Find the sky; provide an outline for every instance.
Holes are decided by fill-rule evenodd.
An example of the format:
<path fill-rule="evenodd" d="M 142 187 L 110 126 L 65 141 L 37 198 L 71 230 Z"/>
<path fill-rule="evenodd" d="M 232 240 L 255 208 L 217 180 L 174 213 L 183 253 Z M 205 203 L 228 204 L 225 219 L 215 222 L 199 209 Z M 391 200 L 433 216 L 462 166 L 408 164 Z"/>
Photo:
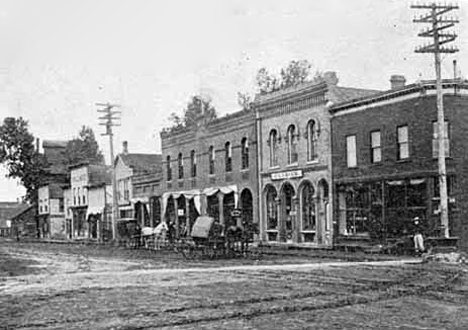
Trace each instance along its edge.
<path fill-rule="evenodd" d="M 109 163 L 108 141 L 98 123 L 95 102 L 109 102 L 121 105 L 122 126 L 115 128 L 115 148 L 119 153 L 122 141 L 128 140 L 130 152 L 160 153 L 159 131 L 170 125 L 168 118 L 171 112 L 181 113 L 192 94 L 209 94 L 219 114 L 223 115 L 238 110 L 237 92 L 255 93 L 255 74 L 262 66 L 276 73 L 291 60 L 307 59 L 312 65 L 312 70 L 337 72 L 340 86 L 382 89 L 388 89 L 390 75 L 403 74 L 409 83 L 422 79 L 434 79 L 433 57 L 414 53 L 414 48 L 426 41 L 416 36 L 423 25 L 412 23 L 413 16 L 420 12 L 410 9 L 411 2 L 406 0 L 332 0 L 322 1 L 300 0 L 66 0 L 0 0 L 0 119 L 7 116 L 21 116 L 29 121 L 30 131 L 40 139 L 69 139 L 76 136 L 81 125 L 93 127 L 106 158 Z M 452 60 L 457 58 L 461 74 L 467 77 L 468 65 L 465 61 L 468 51 L 468 0 L 458 1 L 461 9 L 453 13 L 461 20 L 457 27 L 459 53 L 443 56 L 443 73 L 445 77 L 453 77 Z M 5 170 L 0 169 L 0 200 L 14 200 L 25 192 L 17 182 L 5 179 Z"/>

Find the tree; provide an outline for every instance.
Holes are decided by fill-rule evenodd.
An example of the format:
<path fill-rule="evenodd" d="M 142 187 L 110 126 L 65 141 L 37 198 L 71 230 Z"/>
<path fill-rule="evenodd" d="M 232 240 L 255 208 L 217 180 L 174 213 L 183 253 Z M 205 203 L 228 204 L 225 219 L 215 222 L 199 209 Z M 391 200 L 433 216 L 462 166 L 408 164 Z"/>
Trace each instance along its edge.
<path fill-rule="evenodd" d="M 253 101 L 251 96 L 246 93 L 238 92 L 237 95 L 238 97 L 237 101 L 240 107 L 244 110 L 251 110 L 253 106 Z"/>
<path fill-rule="evenodd" d="M 262 68 L 257 72 L 256 81 L 258 90 L 260 94 L 264 94 L 276 91 L 282 89 L 294 86 L 309 80 L 311 65 L 307 60 L 294 60 L 289 62 L 287 66 L 281 69 L 279 78 L 271 74 L 270 74 L 266 68 Z"/>
<path fill-rule="evenodd" d="M 91 128 L 86 126 L 82 126 L 78 136 L 67 143 L 66 152 L 66 159 L 68 165 L 73 165 L 82 162 L 88 162 L 91 164 L 104 164 L 104 158 L 102 153 L 99 149 L 99 146 L 95 138 L 94 132 Z"/>
<path fill-rule="evenodd" d="M 183 119 L 175 113 L 171 113 L 169 120 L 173 123 L 171 129 L 183 127 L 189 127 L 196 124 L 202 117 L 205 122 L 208 122 L 218 117 L 216 110 L 212 104 L 209 97 L 196 96 L 192 96 L 185 109 Z"/>
<path fill-rule="evenodd" d="M 10 117 L 6 117 L 0 127 L 0 163 L 4 164 L 8 172 L 7 177 L 19 179 L 21 183 L 26 189 L 26 199 L 33 203 L 37 201 L 37 189 L 45 182 L 46 176 L 45 168 L 47 167 L 47 163 L 43 155 L 39 154 L 34 145 L 35 138 L 28 130 L 28 122 L 21 117 L 17 118 Z"/>

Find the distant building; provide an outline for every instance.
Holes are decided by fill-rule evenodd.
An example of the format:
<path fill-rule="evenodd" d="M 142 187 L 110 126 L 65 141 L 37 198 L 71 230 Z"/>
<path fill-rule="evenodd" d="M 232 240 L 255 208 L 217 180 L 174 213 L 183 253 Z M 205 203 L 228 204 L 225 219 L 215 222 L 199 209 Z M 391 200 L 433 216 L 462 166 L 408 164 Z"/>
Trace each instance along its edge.
<path fill-rule="evenodd" d="M 45 179 L 46 183 L 56 183 L 63 184 L 67 183 L 69 179 L 69 175 L 67 162 L 66 149 L 68 141 L 54 140 L 44 140 L 42 143 L 43 154 L 45 157 L 48 164 L 44 170 L 46 171 L 47 175 Z"/>
<path fill-rule="evenodd" d="M 33 205 L 28 206 L 20 209 L 20 211 L 13 216 L 11 222 L 11 237 L 13 238 L 20 239 L 25 237 L 30 238 L 38 238 L 37 223 L 37 208 Z"/>
<path fill-rule="evenodd" d="M 202 215 L 209 215 L 226 227 L 237 224 L 241 221 L 252 223 L 258 223 L 257 152 L 256 120 L 254 111 L 245 110 L 236 112 L 217 119 L 209 121 L 202 115 L 189 127 L 166 130 L 161 133 L 163 164 L 163 178 L 161 184 L 162 197 L 160 201 L 161 214 L 163 221 L 175 223 L 177 236 L 185 227 L 189 232 L 197 216 Z M 233 210 L 240 210 L 242 219 L 233 216 Z"/>
<path fill-rule="evenodd" d="M 29 207 L 29 205 L 27 204 L 15 202 L 0 202 L 0 237 L 9 237 L 12 233 L 12 221 L 15 216 Z"/>
<path fill-rule="evenodd" d="M 70 199 L 71 203 L 70 207 L 72 211 L 72 221 L 71 225 L 72 233 L 72 238 L 77 239 L 87 238 L 96 239 L 108 239 L 112 229 L 110 217 L 112 209 L 111 167 L 104 165 L 95 165 L 87 163 L 82 163 L 70 167 L 70 187 L 71 195 Z"/>
<path fill-rule="evenodd" d="M 63 190 L 63 185 L 56 183 L 50 183 L 43 186 L 38 189 L 38 227 L 39 237 L 44 238 L 50 238 L 61 239 L 66 238 L 66 231 L 65 214 Z"/>
<path fill-rule="evenodd" d="M 417 216 L 422 220 L 426 235 L 437 235 L 441 233 L 439 208 L 437 120 L 436 94 L 434 81 L 424 81 L 406 86 L 404 77 L 393 76 L 391 90 L 341 103 L 331 107 L 332 116 L 333 182 L 335 193 L 335 231 L 338 240 L 349 237 L 357 237 L 384 240 L 411 234 L 412 219 Z M 461 246 L 468 248 L 468 193 L 466 189 L 468 182 L 468 157 L 466 151 L 468 144 L 468 81 L 444 80 L 443 85 L 445 115 L 447 134 L 444 138 L 446 142 L 446 163 L 448 180 L 450 235 L 459 237 Z"/>
<path fill-rule="evenodd" d="M 158 210 L 155 217 L 150 201 L 150 197 L 156 194 L 159 187 L 161 176 L 161 154 L 128 153 L 128 144 L 125 140 L 123 144 L 123 150 L 116 158 L 114 163 L 116 173 L 118 204 L 119 209 L 118 216 L 118 221 L 123 227 L 127 222 L 137 223 L 141 226 L 153 226 L 160 221 L 160 215 Z"/>
<path fill-rule="evenodd" d="M 377 91 L 337 86 L 338 80 L 334 72 L 326 72 L 322 81 L 312 81 L 265 95 L 256 95 L 255 107 L 257 114 L 257 125 L 259 168 L 259 178 L 260 232 L 262 241 L 273 244 L 277 243 L 306 244 L 325 246 L 332 246 L 333 190 L 332 186 L 330 108 L 332 104 L 365 95 L 375 94 Z"/>

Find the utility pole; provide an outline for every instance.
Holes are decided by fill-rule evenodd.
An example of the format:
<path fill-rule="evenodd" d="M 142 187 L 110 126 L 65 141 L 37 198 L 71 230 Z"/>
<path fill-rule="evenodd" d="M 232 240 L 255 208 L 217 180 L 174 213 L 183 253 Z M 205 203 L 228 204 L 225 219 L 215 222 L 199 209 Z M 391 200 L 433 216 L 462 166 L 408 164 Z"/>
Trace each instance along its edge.
<path fill-rule="evenodd" d="M 121 126 L 120 122 L 121 116 L 121 111 L 113 110 L 115 108 L 120 106 L 116 104 L 104 103 L 95 103 L 98 108 L 97 112 L 102 116 L 98 117 L 99 121 L 99 125 L 106 127 L 106 132 L 100 135 L 109 136 L 110 148 L 110 154 L 112 170 L 112 188 L 113 196 L 112 219 L 112 237 L 114 241 L 117 237 L 117 229 L 118 207 L 116 177 L 114 162 L 113 137 L 113 132 L 112 127 L 117 126 Z"/>
<path fill-rule="evenodd" d="M 436 80 L 437 101 L 438 153 L 438 168 L 439 180 L 440 202 L 440 220 L 444 238 L 449 236 L 448 201 L 446 167 L 445 159 L 446 155 L 445 140 L 447 134 L 445 131 L 445 124 L 443 102 L 443 94 L 441 76 L 441 53 L 456 53 L 458 48 L 442 46 L 455 40 L 457 36 L 454 32 L 445 31 L 455 26 L 459 21 L 450 17 L 449 19 L 445 14 L 455 9 L 459 9 L 458 5 L 448 4 L 441 4 L 433 2 L 428 4 L 419 4 L 411 5 L 411 8 L 425 10 L 425 14 L 421 15 L 417 18 L 413 19 L 413 23 L 421 23 L 430 24 L 430 28 L 424 30 L 418 34 L 418 36 L 431 38 L 433 42 L 416 48 L 415 53 L 434 53 Z"/>

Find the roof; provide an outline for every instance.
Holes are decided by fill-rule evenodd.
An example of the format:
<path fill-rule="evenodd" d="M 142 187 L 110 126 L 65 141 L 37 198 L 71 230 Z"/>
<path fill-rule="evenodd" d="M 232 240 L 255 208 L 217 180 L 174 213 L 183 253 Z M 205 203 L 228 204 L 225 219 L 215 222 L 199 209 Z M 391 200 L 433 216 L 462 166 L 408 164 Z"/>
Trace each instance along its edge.
<path fill-rule="evenodd" d="M 63 140 L 44 140 L 42 143 L 43 148 L 66 148 L 67 145 L 69 141 Z"/>
<path fill-rule="evenodd" d="M 111 166 L 103 165 L 96 165 L 90 164 L 89 166 L 88 164 L 89 174 L 89 180 L 88 184 L 90 187 L 95 186 L 103 185 L 104 184 L 108 185 L 112 183 L 112 168 Z"/>
<path fill-rule="evenodd" d="M 435 89 L 435 80 L 428 80 L 426 81 L 421 81 L 403 86 L 397 89 L 393 89 L 372 93 L 368 95 L 364 95 L 339 102 L 335 104 L 331 107 L 331 111 L 334 112 L 359 106 L 366 105 L 377 102 L 394 98 L 412 93 Z M 468 89 L 468 81 L 460 79 L 443 79 L 442 82 L 443 88 L 449 88 Z"/>
<path fill-rule="evenodd" d="M 366 97 L 377 94 L 381 92 L 380 90 L 366 89 L 346 87 L 334 86 L 329 86 L 330 92 L 328 96 L 329 101 L 333 102 L 334 104 L 344 102 L 355 99 Z"/>
<path fill-rule="evenodd" d="M 162 171 L 162 154 L 153 154 L 131 153 L 123 153 L 118 156 L 122 159 L 123 163 L 131 168 L 136 172 L 142 173 L 156 173 Z"/>
<path fill-rule="evenodd" d="M 18 214 L 23 212 L 25 210 L 31 206 L 29 205 L 24 203 L 8 202 L 0 202 L 0 228 L 4 224 L 6 220 L 10 220 Z"/>

